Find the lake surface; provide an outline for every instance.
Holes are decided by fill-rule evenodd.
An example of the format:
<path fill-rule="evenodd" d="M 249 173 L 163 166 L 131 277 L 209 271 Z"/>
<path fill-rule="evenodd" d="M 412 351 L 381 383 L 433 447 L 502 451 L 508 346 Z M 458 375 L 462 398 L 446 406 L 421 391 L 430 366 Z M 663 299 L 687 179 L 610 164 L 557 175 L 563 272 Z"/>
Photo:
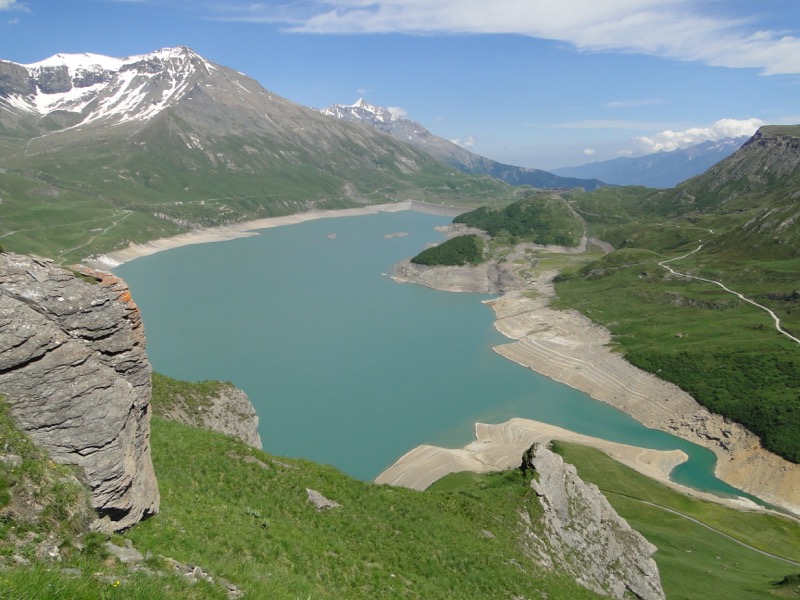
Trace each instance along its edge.
<path fill-rule="evenodd" d="M 663 432 L 648 429 L 622 412 L 496 355 L 491 346 L 509 341 L 493 328 L 493 311 L 480 302 L 489 296 L 436 291 L 410 284 L 396 284 L 388 275 L 396 262 L 416 254 L 428 243 L 444 239 L 433 227 L 451 222 L 449 218 L 406 211 L 320 220 L 263 230 L 261 235 L 223 242 L 186 246 L 134 260 L 113 270 L 128 282 L 145 321 L 148 355 L 156 371 L 184 380 L 218 379 L 230 381 L 247 392 L 260 417 L 260 433 L 266 452 L 330 464 L 355 477 L 369 481 L 413 447 L 425 443 L 461 448 L 474 438 L 474 422 L 500 423 L 512 417 L 530 418 L 600 438 L 657 449 L 683 449 L 692 459 L 674 471 L 672 478 L 691 487 L 723 494 L 746 495 L 713 477 L 714 454 Z M 383 237 L 400 231 L 408 235 Z"/>

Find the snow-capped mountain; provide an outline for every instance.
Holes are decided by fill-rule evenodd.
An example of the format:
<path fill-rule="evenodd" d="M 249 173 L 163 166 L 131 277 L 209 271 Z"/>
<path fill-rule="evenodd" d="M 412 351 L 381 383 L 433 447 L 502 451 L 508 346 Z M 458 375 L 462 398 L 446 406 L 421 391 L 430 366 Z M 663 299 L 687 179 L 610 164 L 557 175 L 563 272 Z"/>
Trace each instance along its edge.
<path fill-rule="evenodd" d="M 0 60 L 0 230 L 38 230 L 27 223 L 12 224 L 4 210 L 12 202 L 39 202 L 47 211 L 66 210 L 70 201 L 95 203 L 83 214 L 119 215 L 121 210 L 138 212 L 126 224 L 139 223 L 132 231 L 157 231 L 159 235 L 175 234 L 175 227 L 196 227 L 325 207 L 331 208 L 412 198 L 452 202 L 465 186 L 467 197 L 480 187 L 502 198 L 513 193 L 499 182 L 483 182 L 470 188 L 468 179 L 420 150 L 372 129 L 333 119 L 274 94 L 240 72 L 209 61 L 184 46 L 126 58 L 107 57 L 94 54 L 58 55 L 28 66 Z M 58 196 L 59 204 L 46 200 Z"/>
<path fill-rule="evenodd" d="M 12 109 L 38 116 L 56 114 L 72 127 L 92 123 L 119 124 L 135 120 L 147 120 L 179 101 L 198 80 L 200 74 L 206 74 L 215 67 L 187 47 L 164 49 L 150 54 L 119 58 L 90 54 L 58 54 L 40 62 L 24 65 L 4 62 L 2 66 L 7 75 L 0 90 L 0 101 L 4 102 Z"/>
<path fill-rule="evenodd" d="M 602 186 L 603 182 L 596 179 L 585 179 L 570 177 L 561 177 L 542 170 L 507 165 L 473 153 L 450 141 L 435 135 L 420 124 L 406 118 L 392 110 L 367 103 L 362 98 L 351 105 L 335 105 L 320 110 L 321 113 L 342 120 L 364 124 L 420 148 L 435 158 L 464 172 L 477 175 L 489 175 L 513 185 L 529 185 L 541 188 L 563 188 L 582 187 L 588 190 L 592 190 Z"/>
<path fill-rule="evenodd" d="M 702 173 L 737 150 L 747 141 L 748 136 L 703 142 L 686 148 L 667 152 L 660 152 L 639 157 L 621 157 L 616 159 L 591 163 L 579 166 L 554 169 L 553 172 L 561 176 L 580 177 L 597 177 L 610 184 L 623 185 L 640 185 L 658 188 L 670 188 L 694 176 Z"/>

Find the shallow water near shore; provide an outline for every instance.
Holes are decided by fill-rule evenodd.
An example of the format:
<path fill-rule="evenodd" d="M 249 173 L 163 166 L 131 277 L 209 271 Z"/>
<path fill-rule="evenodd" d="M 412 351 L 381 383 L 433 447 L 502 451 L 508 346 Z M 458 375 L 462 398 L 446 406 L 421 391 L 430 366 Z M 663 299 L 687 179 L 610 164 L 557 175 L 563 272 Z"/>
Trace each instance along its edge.
<path fill-rule="evenodd" d="M 131 261 L 113 270 L 128 282 L 145 321 L 149 357 L 156 371 L 185 380 L 226 379 L 246 391 L 258 411 L 265 451 L 330 464 L 355 477 L 370 481 L 407 451 L 423 443 L 459 448 L 472 441 L 474 422 L 500 423 L 512 417 L 533 418 L 587 435 L 657 449 L 682 449 L 691 459 L 672 473 L 675 482 L 724 495 L 747 495 L 713 477 L 714 453 L 668 434 L 646 428 L 622 412 L 498 356 L 491 347 L 509 341 L 493 329 L 493 311 L 479 302 L 488 296 L 441 292 L 413 285 L 394 283 L 388 275 L 396 262 L 415 254 L 428 243 L 444 239 L 433 227 L 451 222 L 445 217 L 408 211 L 320 220 L 263 230 L 259 236 L 178 248 Z"/>

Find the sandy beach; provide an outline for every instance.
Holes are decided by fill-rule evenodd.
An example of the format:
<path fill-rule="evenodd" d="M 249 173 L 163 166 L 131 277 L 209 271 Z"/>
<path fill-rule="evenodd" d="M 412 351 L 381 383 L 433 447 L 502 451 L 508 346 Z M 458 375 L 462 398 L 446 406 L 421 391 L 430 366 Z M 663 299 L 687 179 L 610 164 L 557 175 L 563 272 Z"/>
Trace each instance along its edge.
<path fill-rule="evenodd" d="M 393 203 L 370 205 L 348 209 L 322 210 L 241 222 L 224 226 L 192 230 L 177 236 L 155 240 L 141 244 L 130 244 L 127 248 L 102 255 L 88 258 L 81 262 L 91 267 L 100 270 L 109 270 L 131 260 L 163 251 L 188 245 L 217 242 L 258 235 L 258 230 L 295 224 L 318 219 L 329 219 L 410 210 L 448 216 L 454 216 L 463 213 L 466 209 L 443 206 L 416 201 L 405 201 Z"/>

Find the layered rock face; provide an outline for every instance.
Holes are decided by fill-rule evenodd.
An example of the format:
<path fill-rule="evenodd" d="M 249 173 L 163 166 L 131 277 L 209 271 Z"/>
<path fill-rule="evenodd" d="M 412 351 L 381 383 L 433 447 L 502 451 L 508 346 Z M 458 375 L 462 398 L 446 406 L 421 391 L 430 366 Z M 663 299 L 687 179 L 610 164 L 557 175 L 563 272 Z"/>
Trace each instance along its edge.
<path fill-rule="evenodd" d="M 250 446 L 259 449 L 263 448 L 258 428 L 259 418 L 254 407 L 246 393 L 229 383 L 220 383 L 217 393 L 201 398 L 188 399 L 178 395 L 173 398 L 170 406 L 156 408 L 156 414 L 177 422 L 234 436 Z"/>
<path fill-rule="evenodd" d="M 578 476 L 574 466 L 564 463 L 560 456 L 541 446 L 535 446 L 531 462 L 536 474 L 531 484 L 539 499 L 544 511 L 543 522 L 546 542 L 531 535 L 539 546 L 539 551 L 572 575 L 578 583 L 599 593 L 616 598 L 660 599 L 665 598 L 656 562 L 650 557 L 657 549 L 617 514 L 596 486 L 583 482 Z"/>
<path fill-rule="evenodd" d="M 0 255 L 0 394 L 5 395 L 18 427 L 24 431 L 57 462 L 78 466 L 79 476 L 91 490 L 93 506 L 98 513 L 97 529 L 121 530 L 158 511 L 159 495 L 150 455 L 150 421 L 151 367 L 147 360 L 141 316 L 125 283 L 111 274 L 89 271 L 79 274 L 54 264 L 51 260 L 5 253 Z"/>

